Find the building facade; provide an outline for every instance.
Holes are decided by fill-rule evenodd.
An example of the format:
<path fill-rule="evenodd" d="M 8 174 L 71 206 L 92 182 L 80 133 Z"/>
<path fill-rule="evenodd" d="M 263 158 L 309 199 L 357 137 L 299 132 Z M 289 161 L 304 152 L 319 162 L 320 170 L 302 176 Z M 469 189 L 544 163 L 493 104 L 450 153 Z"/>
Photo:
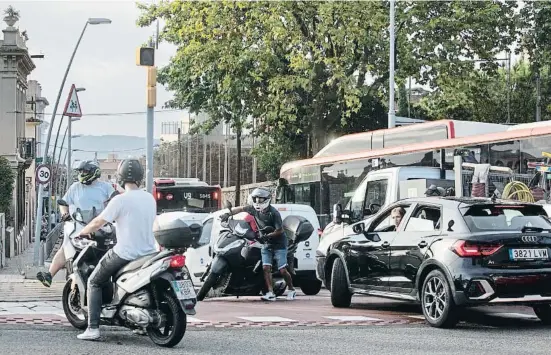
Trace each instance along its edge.
<path fill-rule="evenodd" d="M 0 154 L 9 161 L 15 177 L 12 206 L 6 222 L 6 255 L 12 256 L 22 251 L 29 242 L 30 235 L 29 231 L 32 227 L 30 218 L 32 212 L 26 197 L 30 193 L 32 181 L 26 179 L 26 172 L 32 165 L 36 155 L 36 137 L 26 137 L 27 124 L 26 118 L 28 81 L 27 77 L 35 67 L 26 47 L 26 37 L 21 34 L 18 29 L 14 26 L 18 19 L 14 16 L 6 16 L 4 20 L 8 26 L 3 31 L 3 37 L 0 42 Z"/>

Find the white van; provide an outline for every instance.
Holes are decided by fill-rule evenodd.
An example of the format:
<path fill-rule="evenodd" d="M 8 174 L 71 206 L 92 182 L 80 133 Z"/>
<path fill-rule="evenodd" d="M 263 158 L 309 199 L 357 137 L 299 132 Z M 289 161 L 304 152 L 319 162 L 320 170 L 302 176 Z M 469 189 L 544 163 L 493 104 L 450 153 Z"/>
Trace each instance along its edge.
<path fill-rule="evenodd" d="M 297 286 L 301 288 L 302 292 L 308 295 L 314 295 L 320 292 L 321 287 L 321 283 L 316 277 L 316 268 L 315 251 L 318 247 L 321 231 L 318 219 L 313 208 L 307 205 L 291 204 L 272 204 L 279 211 L 283 220 L 290 215 L 295 215 L 304 217 L 313 225 L 314 231 L 311 237 L 307 240 L 299 244 L 294 256 L 294 266 L 295 274 L 292 282 Z M 218 239 L 221 226 L 219 216 L 228 211 L 224 209 L 208 216 L 203 222 L 203 234 L 201 238 L 202 241 L 206 240 L 208 234 L 210 234 L 208 257 L 210 262 L 214 246 Z M 187 264 L 190 271 L 193 277 L 200 277 L 205 272 L 206 264 L 194 263 L 190 260 Z M 234 216 L 237 219 L 244 219 L 247 213 L 241 213 Z M 203 256 L 204 252 L 199 253 Z M 194 285 L 196 283 L 194 278 Z"/>

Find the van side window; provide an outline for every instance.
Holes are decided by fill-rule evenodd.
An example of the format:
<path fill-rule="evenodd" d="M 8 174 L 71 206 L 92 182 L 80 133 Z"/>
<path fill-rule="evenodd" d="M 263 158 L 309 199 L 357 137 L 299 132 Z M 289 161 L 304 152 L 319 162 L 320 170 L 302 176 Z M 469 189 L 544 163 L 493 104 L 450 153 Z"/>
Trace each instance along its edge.
<path fill-rule="evenodd" d="M 367 185 L 366 198 L 366 202 L 364 207 L 366 210 L 373 204 L 377 209 L 370 212 L 375 214 L 379 209 L 385 205 L 388 185 L 388 179 L 381 179 L 379 180 L 369 181 Z"/>

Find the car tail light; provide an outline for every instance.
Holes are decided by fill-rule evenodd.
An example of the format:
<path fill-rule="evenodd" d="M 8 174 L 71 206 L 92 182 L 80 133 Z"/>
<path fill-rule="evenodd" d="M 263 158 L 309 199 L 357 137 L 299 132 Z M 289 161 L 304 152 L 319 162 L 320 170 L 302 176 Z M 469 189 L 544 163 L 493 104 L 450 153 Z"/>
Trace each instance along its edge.
<path fill-rule="evenodd" d="M 171 257 L 170 263 L 170 267 L 173 268 L 182 268 L 186 265 L 185 264 L 186 259 L 184 255 L 175 255 Z"/>
<path fill-rule="evenodd" d="M 499 244 L 477 243 L 461 240 L 453 245 L 452 249 L 455 253 L 461 257 L 474 257 L 489 256 L 497 252 L 503 245 Z"/>

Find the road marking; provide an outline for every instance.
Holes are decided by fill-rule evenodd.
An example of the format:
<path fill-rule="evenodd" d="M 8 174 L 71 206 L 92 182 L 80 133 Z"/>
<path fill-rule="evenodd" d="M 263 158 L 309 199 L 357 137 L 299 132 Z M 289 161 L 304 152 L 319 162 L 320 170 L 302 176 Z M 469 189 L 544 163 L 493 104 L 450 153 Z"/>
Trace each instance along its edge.
<path fill-rule="evenodd" d="M 383 319 L 369 317 L 361 316 L 325 316 L 322 318 L 324 318 L 341 321 L 380 321 Z"/>
<path fill-rule="evenodd" d="M 425 317 L 421 315 L 408 315 L 407 317 L 416 319 L 425 320 Z"/>
<path fill-rule="evenodd" d="M 273 316 L 261 316 L 257 317 L 238 317 L 238 318 L 253 322 L 295 322 L 295 320 L 281 317 Z"/>
<path fill-rule="evenodd" d="M 195 318 L 193 317 L 189 317 L 188 315 L 187 320 L 187 322 L 190 323 L 201 323 L 206 322 L 206 321 Z"/>

